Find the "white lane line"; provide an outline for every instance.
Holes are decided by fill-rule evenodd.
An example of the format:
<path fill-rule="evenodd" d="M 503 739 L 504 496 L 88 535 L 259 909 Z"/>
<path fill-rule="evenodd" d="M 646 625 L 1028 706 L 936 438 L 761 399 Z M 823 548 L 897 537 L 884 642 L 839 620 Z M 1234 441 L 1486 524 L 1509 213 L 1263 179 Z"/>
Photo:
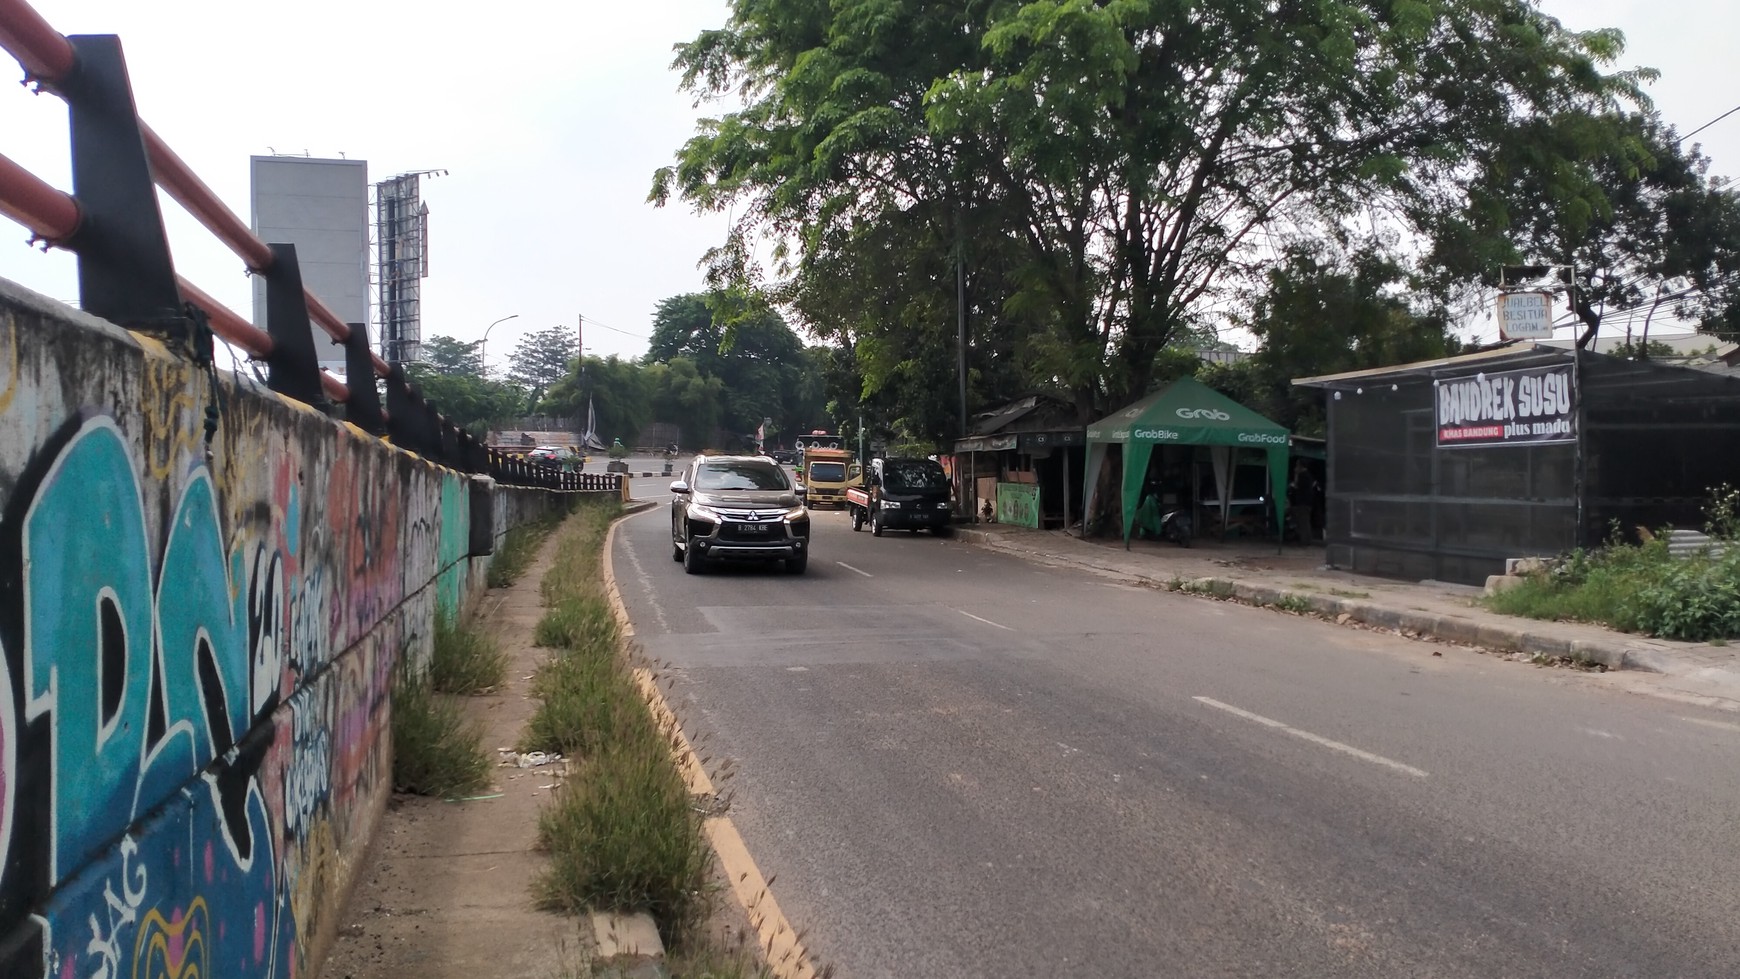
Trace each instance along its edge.
<path fill-rule="evenodd" d="M 868 578 L 875 576 L 870 573 L 857 568 L 844 562 L 836 561 L 839 566 Z"/>
<path fill-rule="evenodd" d="M 988 625 L 1007 631 L 1014 631 L 1012 628 L 959 609 L 954 610 L 969 618 Z"/>
<path fill-rule="evenodd" d="M 1734 732 L 1740 732 L 1740 725 L 1729 722 L 1700 718 L 1682 716 L 1678 719 L 1688 723 Z"/>
<path fill-rule="evenodd" d="M 1292 727 L 1286 724 L 1204 696 L 1196 696 L 1192 698 L 1206 705 L 1285 733 L 1320 746 L 1344 753 L 1362 760 L 1421 778 L 1428 777 L 1429 772 L 1316 734 Z"/>

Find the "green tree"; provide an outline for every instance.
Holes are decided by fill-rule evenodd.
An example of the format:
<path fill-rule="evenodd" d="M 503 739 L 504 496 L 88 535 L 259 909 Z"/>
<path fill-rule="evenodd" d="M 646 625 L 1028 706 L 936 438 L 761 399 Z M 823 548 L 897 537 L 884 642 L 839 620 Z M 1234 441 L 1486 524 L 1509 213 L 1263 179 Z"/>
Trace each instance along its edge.
<path fill-rule="evenodd" d="M 607 358 L 586 357 L 550 386 L 542 402 L 543 408 L 557 414 L 585 419 L 589 406 L 596 410 L 597 435 L 607 442 L 620 438 L 626 445 L 633 446 L 640 432 L 652 419 L 652 398 L 645 372 L 640 364 L 613 355 Z"/>
<path fill-rule="evenodd" d="M 1445 357 L 1459 349 L 1440 315 L 1414 311 L 1401 296 L 1408 279 L 1402 267 L 1367 248 L 1344 256 L 1319 243 L 1292 246 L 1267 273 L 1267 287 L 1256 301 L 1247 328 L 1261 341 L 1257 351 L 1238 363 L 1202 365 L 1197 378 L 1292 430 L 1309 435 L 1322 435 L 1325 420 L 1321 391 L 1294 388 L 1293 379 Z"/>
<path fill-rule="evenodd" d="M 570 373 L 577 354 L 578 335 L 575 330 L 559 325 L 543 330 L 528 332 L 520 338 L 510 358 L 508 378 L 527 389 L 533 410 L 546 410 L 541 403 L 544 395 L 555 383 Z"/>
<path fill-rule="evenodd" d="M 1473 172 L 1466 208 L 1421 214 L 1436 244 L 1428 264 L 1439 289 L 1464 280 L 1479 282 L 1487 296 L 1500 266 L 1569 264 L 1576 272 L 1576 288 L 1567 291 L 1580 327 L 1578 345 L 1588 345 L 1609 316 L 1624 314 L 1627 324 L 1640 323 L 1643 342 L 1653 319 L 1671 315 L 1694 321 L 1715 333 L 1732 333 L 1740 324 L 1740 198 L 1726 181 L 1709 174 L 1709 161 L 1696 146 L 1685 148 L 1654 111 L 1567 114 L 1520 120 Z"/>
<path fill-rule="evenodd" d="M 480 352 L 480 344 L 476 342 L 467 343 L 448 336 L 433 336 L 422 345 L 423 360 L 422 365 L 437 373 L 482 378 L 483 368 Z"/>
<path fill-rule="evenodd" d="M 725 383 L 716 377 L 702 375 L 693 360 L 687 356 L 675 356 L 666 363 L 650 363 L 644 369 L 650 396 L 651 419 L 674 422 L 679 425 L 688 444 L 710 444 L 720 424 Z"/>
<path fill-rule="evenodd" d="M 793 391 L 804 390 L 804 375 L 808 368 L 803 343 L 781 315 L 757 296 L 736 291 L 724 291 L 707 294 L 684 294 L 661 301 L 655 311 L 653 328 L 644 362 L 650 364 L 687 360 L 699 376 L 719 380 L 717 425 L 739 435 L 754 431 L 764 418 L 774 418 L 775 428 L 788 424 Z M 682 421 L 681 415 L 664 420 Z"/>
<path fill-rule="evenodd" d="M 428 400 L 446 417 L 461 428 L 480 438 L 486 436 L 490 430 L 522 415 L 527 407 L 526 392 L 510 383 L 487 380 L 474 375 L 444 371 L 434 364 L 411 364 L 408 371 L 411 380 Z"/>
<path fill-rule="evenodd" d="M 707 123 L 654 178 L 653 201 L 678 195 L 705 210 L 735 210 L 734 229 L 708 257 L 715 281 L 786 293 L 826 287 L 805 278 L 843 270 L 818 260 L 833 254 L 862 254 L 870 229 L 883 232 L 899 256 L 955 250 L 980 273 L 1007 261 L 1005 273 L 979 278 L 979 299 L 1017 334 L 1014 357 L 1035 364 L 1086 411 L 1107 408 L 1146 388 L 1158 352 L 1261 279 L 1263 248 L 1276 236 L 1335 232 L 1359 214 L 1419 214 L 1421 203 L 1457 207 L 1467 195 L 1468 160 L 1493 153 L 1519 120 L 1597 112 L 1637 97 L 1634 77 L 1602 73 L 1622 43 L 1616 32 L 1571 33 L 1524 0 L 1206 0 L 1190 4 L 1149 0 L 996 0 L 958 5 L 888 0 L 734 0 L 729 24 L 678 48 L 684 87 L 701 97 L 741 98 L 744 106 Z M 776 240 L 774 283 L 760 281 L 752 257 L 759 238 Z M 896 322 L 900 331 L 940 330 L 933 310 Z M 865 358 L 867 382 L 890 360 L 884 348 Z"/>

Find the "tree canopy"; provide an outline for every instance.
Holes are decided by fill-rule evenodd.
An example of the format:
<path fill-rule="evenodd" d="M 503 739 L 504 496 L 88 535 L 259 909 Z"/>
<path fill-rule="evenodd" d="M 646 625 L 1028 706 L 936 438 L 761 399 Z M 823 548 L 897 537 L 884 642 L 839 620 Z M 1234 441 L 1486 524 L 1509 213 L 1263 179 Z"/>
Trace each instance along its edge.
<path fill-rule="evenodd" d="M 1426 216 L 1478 204 L 1479 166 L 1518 132 L 1557 118 L 1615 113 L 1641 101 L 1638 74 L 1602 70 L 1622 49 L 1616 31 L 1571 32 L 1524 0 L 1029 0 L 941 4 L 907 0 L 734 0 L 728 23 L 677 48 L 684 86 L 699 98 L 740 98 L 743 107 L 708 122 L 653 179 L 654 202 L 680 197 L 701 209 L 734 211 L 731 236 L 707 256 L 716 283 L 753 287 L 804 307 L 818 333 L 862 339 L 889 332 L 858 353 L 868 388 L 888 374 L 886 349 L 937 351 L 955 285 L 945 271 L 957 255 L 972 271 L 975 350 L 996 353 L 992 335 L 1009 340 L 1028 382 L 1070 394 L 1086 416 L 1143 391 L 1161 350 L 1191 330 L 1216 326 L 1250 304 L 1278 250 L 1302 239 L 1346 240 L 1355 226 L 1418 234 Z M 868 286 L 853 272 L 866 258 L 874 267 L 904 266 L 915 287 Z M 771 280 L 750 259 L 762 238 L 775 243 Z"/>
<path fill-rule="evenodd" d="M 571 371 L 571 364 L 579 357 L 577 330 L 558 325 L 547 329 L 528 332 L 521 337 L 510 357 L 508 375 L 509 379 L 527 389 L 530 405 L 537 407 L 548 390 Z"/>

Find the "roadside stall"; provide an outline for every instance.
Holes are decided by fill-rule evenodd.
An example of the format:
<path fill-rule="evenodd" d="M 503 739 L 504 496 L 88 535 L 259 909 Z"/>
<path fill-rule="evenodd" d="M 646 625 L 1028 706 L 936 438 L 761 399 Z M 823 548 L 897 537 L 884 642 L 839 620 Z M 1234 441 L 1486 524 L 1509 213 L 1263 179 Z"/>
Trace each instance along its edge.
<path fill-rule="evenodd" d="M 1627 536 L 1668 528 L 1701 528 L 1711 487 L 1740 483 L 1740 380 L 1720 361 L 1701 367 L 1665 366 L 1524 341 L 1456 357 L 1293 381 L 1326 393 L 1328 426 L 1326 538 L 1329 564 L 1357 572 L 1475 584 L 1504 571 L 1508 558 L 1550 556 L 1603 543 L 1616 527 Z"/>
<path fill-rule="evenodd" d="M 1263 462 L 1262 496 L 1256 498 L 1266 510 L 1272 510 L 1274 530 L 1278 540 L 1285 520 L 1290 436 L 1285 428 L 1193 379 L 1184 377 L 1087 427 L 1086 471 L 1083 493 L 1087 513 L 1092 514 L 1097 491 L 1114 445 L 1121 454 L 1122 535 L 1127 548 L 1135 525 L 1135 519 L 1156 447 L 1190 447 L 1185 477 L 1194 483 L 1197 456 L 1204 452 L 1213 476 L 1214 500 L 1224 529 L 1234 502 L 1239 449 L 1259 449 Z"/>
<path fill-rule="evenodd" d="M 1073 489 L 1082 465 L 1084 432 L 1072 405 L 1045 395 L 1031 395 L 1008 403 L 975 418 L 969 436 L 954 443 L 951 470 L 956 482 L 956 496 L 974 517 L 1036 529 L 1049 526 L 1069 526 L 1080 512 Z"/>

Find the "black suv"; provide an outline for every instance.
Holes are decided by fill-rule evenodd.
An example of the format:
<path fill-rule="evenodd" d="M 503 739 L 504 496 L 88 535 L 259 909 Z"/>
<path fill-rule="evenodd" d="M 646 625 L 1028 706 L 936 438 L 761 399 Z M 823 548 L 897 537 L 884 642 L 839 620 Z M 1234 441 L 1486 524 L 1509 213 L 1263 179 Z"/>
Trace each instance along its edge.
<path fill-rule="evenodd" d="M 807 567 L 811 521 L 801 493 L 785 470 L 768 457 L 700 455 L 688 465 L 681 478 L 671 484 L 673 560 L 682 562 L 688 574 L 702 573 L 712 559 L 782 560 L 788 573 L 802 574 Z"/>

